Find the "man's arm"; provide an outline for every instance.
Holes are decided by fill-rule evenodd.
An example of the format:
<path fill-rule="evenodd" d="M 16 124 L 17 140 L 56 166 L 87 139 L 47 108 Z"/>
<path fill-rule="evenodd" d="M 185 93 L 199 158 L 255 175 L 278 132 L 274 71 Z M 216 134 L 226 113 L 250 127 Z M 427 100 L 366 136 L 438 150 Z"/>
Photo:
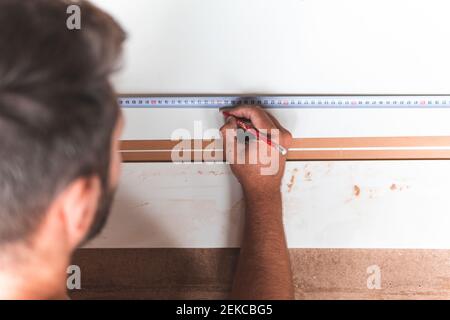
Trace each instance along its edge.
<path fill-rule="evenodd" d="M 286 242 L 283 223 L 282 211 L 281 182 L 284 172 L 286 158 L 280 154 L 273 148 L 271 156 L 276 157 L 279 162 L 278 170 L 273 175 L 263 175 L 261 172 L 262 164 L 231 164 L 231 168 L 243 187 L 246 203 L 246 212 L 244 234 L 240 255 L 231 297 L 233 299 L 253 299 L 257 300 L 276 299 L 294 299 L 294 293 L 289 255 Z M 251 120 L 254 126 L 259 129 L 275 129 L 279 131 L 279 135 L 271 136 L 279 140 L 280 144 L 287 148 L 291 142 L 291 134 L 285 129 L 272 117 L 259 108 L 242 106 L 227 111 L 234 116 Z M 222 130 L 222 135 L 226 138 L 226 130 L 236 130 L 236 124 L 235 117 L 230 117 Z M 248 153 L 256 150 L 261 141 L 253 141 L 248 144 L 246 151 L 248 160 Z M 230 143 L 235 141 L 225 141 L 226 148 L 231 148 Z"/>
<path fill-rule="evenodd" d="M 253 194 L 246 192 L 246 218 L 243 242 L 241 248 L 237 271 L 234 282 L 232 293 L 232 298 L 237 299 L 290 299 L 294 298 L 293 291 L 292 276 L 290 267 L 289 254 L 287 249 L 282 218 L 281 201 L 281 194 L 276 192 L 273 194 Z"/>

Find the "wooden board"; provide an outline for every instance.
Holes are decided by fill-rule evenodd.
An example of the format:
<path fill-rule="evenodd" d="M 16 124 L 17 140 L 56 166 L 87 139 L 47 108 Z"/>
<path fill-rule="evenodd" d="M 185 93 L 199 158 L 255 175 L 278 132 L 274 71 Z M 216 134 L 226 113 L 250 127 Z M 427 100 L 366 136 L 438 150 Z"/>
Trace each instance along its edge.
<path fill-rule="evenodd" d="M 72 299 L 228 299 L 239 251 L 238 249 L 82 249 L 75 254 L 73 264 L 80 265 L 82 277 L 82 290 L 69 292 Z M 450 299 L 450 250 L 395 250 L 333 249 L 290 249 L 296 295 L 296 299 Z M 381 287 L 373 286 L 375 273 Z"/>

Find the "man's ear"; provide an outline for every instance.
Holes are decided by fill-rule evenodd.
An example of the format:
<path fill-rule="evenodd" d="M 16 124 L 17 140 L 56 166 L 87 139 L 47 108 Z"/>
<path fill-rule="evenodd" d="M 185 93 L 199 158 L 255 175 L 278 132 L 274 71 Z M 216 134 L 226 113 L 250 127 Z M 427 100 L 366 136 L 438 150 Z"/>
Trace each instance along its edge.
<path fill-rule="evenodd" d="M 71 183 L 60 195 L 59 199 L 60 217 L 63 222 L 66 233 L 69 246 L 74 249 L 84 240 L 94 220 L 98 208 L 98 204 L 101 194 L 101 183 L 99 177 L 96 176 L 92 177 L 88 177 L 80 178 Z"/>

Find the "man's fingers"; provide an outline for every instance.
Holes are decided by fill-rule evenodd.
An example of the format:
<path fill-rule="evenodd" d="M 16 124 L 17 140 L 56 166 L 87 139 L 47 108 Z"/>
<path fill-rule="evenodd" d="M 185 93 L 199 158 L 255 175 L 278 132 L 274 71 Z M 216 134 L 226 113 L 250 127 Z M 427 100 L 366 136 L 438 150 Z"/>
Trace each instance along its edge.
<path fill-rule="evenodd" d="M 224 147 L 227 142 L 227 138 L 230 137 L 236 137 L 236 131 L 238 128 L 236 120 L 234 117 L 228 117 L 226 120 L 225 124 L 220 128 L 220 132 L 222 136 L 224 143 Z"/>
<path fill-rule="evenodd" d="M 280 131 L 274 135 L 279 139 L 279 143 L 281 143 L 284 147 L 289 148 L 292 142 L 292 136 L 290 132 L 280 124 L 278 120 L 274 116 L 267 112 L 263 108 L 256 106 L 251 106 L 245 105 L 232 108 L 225 108 L 220 110 L 223 112 L 227 112 L 233 116 L 227 118 L 227 122 L 221 129 L 222 135 L 225 140 L 225 130 L 230 129 L 237 130 L 237 125 L 236 121 L 234 117 L 249 119 L 255 127 L 263 132 L 266 130 L 268 134 L 273 134 L 272 129 L 277 129 Z"/>
<path fill-rule="evenodd" d="M 258 129 L 272 129 L 276 128 L 276 125 L 268 115 L 266 111 L 264 111 L 261 107 L 257 106 L 242 105 L 234 108 L 227 109 L 221 109 L 222 112 L 225 111 L 236 117 L 240 118 L 244 118 L 250 120 L 254 126 Z"/>
<path fill-rule="evenodd" d="M 236 149 L 237 145 L 236 140 L 238 126 L 235 117 L 228 117 L 225 124 L 220 128 L 221 136 L 222 134 L 223 144 L 224 156 L 227 161 L 232 162 L 236 154 Z"/>
<path fill-rule="evenodd" d="M 275 124 L 277 127 L 281 132 L 281 139 L 282 139 L 284 144 L 288 147 L 291 145 L 292 141 L 292 136 L 291 132 L 281 125 L 277 119 L 272 115 L 268 113 L 268 115 Z"/>
<path fill-rule="evenodd" d="M 237 125 L 236 119 L 233 117 L 228 117 L 226 120 L 225 124 L 220 128 L 220 131 L 224 137 L 225 139 L 225 134 L 227 130 L 235 130 L 238 128 Z"/>

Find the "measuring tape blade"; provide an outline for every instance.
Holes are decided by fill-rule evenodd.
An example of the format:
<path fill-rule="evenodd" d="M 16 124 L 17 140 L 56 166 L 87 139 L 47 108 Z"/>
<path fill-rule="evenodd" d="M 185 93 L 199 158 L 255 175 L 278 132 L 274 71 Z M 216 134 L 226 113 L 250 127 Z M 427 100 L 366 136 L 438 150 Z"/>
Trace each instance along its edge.
<path fill-rule="evenodd" d="M 212 109 L 242 105 L 258 105 L 268 108 L 316 109 L 337 108 L 358 108 L 362 109 L 367 108 L 450 108 L 450 95 L 408 95 L 396 96 L 392 95 L 342 96 L 303 96 L 299 95 L 293 96 L 201 96 L 149 96 L 123 95 L 118 98 L 119 105 L 124 108 L 148 108 L 152 109 L 177 108 L 207 108 Z"/>

